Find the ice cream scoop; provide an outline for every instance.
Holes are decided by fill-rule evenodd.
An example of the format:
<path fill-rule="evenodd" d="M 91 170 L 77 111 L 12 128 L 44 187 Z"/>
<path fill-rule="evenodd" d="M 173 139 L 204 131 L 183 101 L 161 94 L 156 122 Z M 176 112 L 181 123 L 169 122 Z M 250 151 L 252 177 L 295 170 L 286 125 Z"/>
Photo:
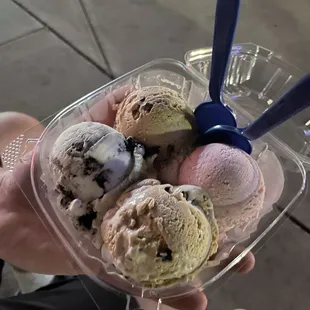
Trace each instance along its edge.
<path fill-rule="evenodd" d="M 193 186 L 183 186 L 175 187 L 168 184 L 161 184 L 158 180 L 148 179 L 137 184 L 121 196 L 117 203 L 116 208 L 112 209 L 106 214 L 101 227 L 102 237 L 104 241 L 103 248 L 103 253 L 108 252 L 108 256 L 118 271 L 138 284 L 147 287 L 164 287 L 192 279 L 207 263 L 209 257 L 216 252 L 218 232 L 213 213 L 213 206 L 207 194 L 200 188 Z"/>
<path fill-rule="evenodd" d="M 115 128 L 127 137 L 131 136 L 144 145 L 146 148 L 158 150 L 159 154 L 159 159 L 165 159 L 169 158 L 174 154 L 191 145 L 195 142 L 196 132 L 195 119 L 192 111 L 187 105 L 184 99 L 175 91 L 165 87 L 157 86 L 152 86 L 135 90 L 130 93 L 122 103 L 117 106 L 117 111 L 115 124 Z"/>
<path fill-rule="evenodd" d="M 222 144 L 215 143 L 197 148 L 183 163 L 180 169 L 179 178 L 179 184 L 192 184 L 201 187 L 207 191 L 214 205 L 215 214 L 217 219 L 221 236 L 233 228 L 245 229 L 249 223 L 258 217 L 259 213 L 263 206 L 265 193 L 265 186 L 262 174 L 255 160 L 242 150 Z"/>
<path fill-rule="evenodd" d="M 183 163 L 180 169 L 179 180 L 179 184 L 191 184 L 202 187 L 208 191 L 214 205 L 218 207 L 237 205 L 247 201 L 256 191 L 259 186 L 260 180 L 260 170 L 255 160 L 240 149 L 235 148 L 222 144 L 212 144 L 197 148 Z"/>
<path fill-rule="evenodd" d="M 84 122 L 79 124 L 72 126 L 61 134 L 54 144 L 50 158 L 50 166 L 56 179 L 58 190 L 66 195 L 86 201 L 90 201 L 100 197 L 120 183 L 128 174 L 133 164 L 132 153 L 132 147 L 125 137 L 110 127 L 99 123 L 89 122 Z"/>
<path fill-rule="evenodd" d="M 143 146 L 131 139 L 127 139 L 121 134 L 109 126 L 93 122 L 83 122 L 70 127 L 59 136 L 54 145 L 49 160 L 51 173 L 55 182 L 55 191 L 59 193 L 57 203 L 68 216 L 76 229 L 83 232 L 85 236 L 91 239 L 96 247 L 100 248 L 102 241 L 99 231 L 103 216 L 108 209 L 114 206 L 121 193 L 134 183 L 147 176 L 148 165 L 152 165 L 152 161 L 144 158 L 145 153 Z"/>

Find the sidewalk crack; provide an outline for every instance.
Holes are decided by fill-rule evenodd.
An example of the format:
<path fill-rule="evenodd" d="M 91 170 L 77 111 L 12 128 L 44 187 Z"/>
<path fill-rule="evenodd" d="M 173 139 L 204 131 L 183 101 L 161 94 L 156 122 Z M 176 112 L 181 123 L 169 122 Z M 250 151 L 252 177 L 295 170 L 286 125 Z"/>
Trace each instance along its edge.
<path fill-rule="evenodd" d="M 94 60 L 69 41 L 69 40 L 56 30 L 38 16 L 17 0 L 10 0 L 42 25 L 53 34 L 60 40 L 71 48 L 80 56 L 90 63 L 98 70 L 102 73 L 104 74 L 112 80 L 114 79 L 114 76 Z"/>
<path fill-rule="evenodd" d="M 89 15 L 83 0 L 78 0 L 86 20 L 88 24 L 90 30 L 97 46 L 102 57 L 106 65 L 108 71 L 111 76 L 113 76 L 113 80 L 115 78 L 114 74 L 107 56 L 104 50 L 96 31 L 91 19 Z"/>
<path fill-rule="evenodd" d="M 310 234 L 310 228 L 308 227 L 293 215 L 286 212 L 284 212 L 284 216 L 293 223 L 297 226 L 301 228 L 302 230 L 308 234 Z M 283 212 L 283 209 L 278 205 L 276 205 L 276 209 L 280 212 Z"/>

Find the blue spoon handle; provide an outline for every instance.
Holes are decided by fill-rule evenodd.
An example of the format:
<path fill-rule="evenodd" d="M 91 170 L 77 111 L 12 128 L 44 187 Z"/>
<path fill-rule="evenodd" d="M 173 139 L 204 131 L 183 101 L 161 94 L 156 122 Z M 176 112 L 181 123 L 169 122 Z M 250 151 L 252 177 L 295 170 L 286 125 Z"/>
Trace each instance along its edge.
<path fill-rule="evenodd" d="M 237 22 L 240 3 L 240 0 L 218 0 L 217 3 L 215 21 L 214 30 L 213 45 L 212 58 L 211 73 L 209 89 L 210 96 L 213 102 L 221 102 L 221 93 L 226 73 L 228 61 L 229 59 L 232 47 L 233 39 Z"/>
<path fill-rule="evenodd" d="M 310 107 L 310 74 L 307 74 L 290 90 L 285 94 L 276 102 L 271 105 L 259 118 L 249 125 L 242 131 L 244 135 L 251 140 L 254 140 L 259 138 L 269 131 L 303 110 L 308 107 Z"/>

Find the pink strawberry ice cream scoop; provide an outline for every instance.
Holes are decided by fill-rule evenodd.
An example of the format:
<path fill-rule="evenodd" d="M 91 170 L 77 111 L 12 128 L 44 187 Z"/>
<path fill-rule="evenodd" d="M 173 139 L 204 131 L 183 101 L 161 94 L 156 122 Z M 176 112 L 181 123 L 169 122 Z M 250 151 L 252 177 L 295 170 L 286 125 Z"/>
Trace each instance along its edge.
<path fill-rule="evenodd" d="M 193 152 L 184 162 L 180 169 L 179 180 L 180 184 L 191 184 L 199 186 L 207 190 L 214 204 L 219 207 L 236 205 L 245 202 L 256 192 L 260 185 L 261 173 L 259 168 L 254 159 L 241 150 L 223 144 L 215 143 L 209 145 L 200 147 Z"/>
<path fill-rule="evenodd" d="M 234 228 L 243 230 L 257 218 L 264 204 L 265 190 L 265 186 L 263 177 L 259 167 L 254 159 L 242 150 L 223 144 L 215 143 L 197 148 L 183 163 L 180 169 L 179 178 L 179 184 L 191 184 L 201 187 L 207 191 L 214 205 L 216 218 L 219 226 L 220 234 L 224 234 Z"/>

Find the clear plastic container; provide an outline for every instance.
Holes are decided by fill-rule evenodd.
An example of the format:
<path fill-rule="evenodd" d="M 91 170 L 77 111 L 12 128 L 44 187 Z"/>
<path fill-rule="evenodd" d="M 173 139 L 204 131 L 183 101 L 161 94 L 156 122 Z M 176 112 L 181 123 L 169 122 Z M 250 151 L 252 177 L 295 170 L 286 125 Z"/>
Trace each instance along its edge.
<path fill-rule="evenodd" d="M 265 48 L 251 43 L 237 44 L 233 46 L 231 57 L 224 88 L 224 94 L 231 100 L 230 105 L 238 104 L 248 112 L 250 118 L 256 118 L 271 104 L 281 96 L 289 89 L 303 76 L 302 72 L 287 62 L 280 56 Z M 307 110 L 291 119 L 274 131 L 278 138 L 287 144 L 299 155 L 307 170 L 310 170 L 310 110 Z M 208 83 L 210 75 L 212 48 L 207 47 L 190 51 L 185 54 L 185 61 L 190 70 L 197 73 L 200 78 Z"/>
<path fill-rule="evenodd" d="M 54 203 L 50 202 L 47 196 L 49 184 L 49 177 L 47 172 L 42 170 L 42 164 L 47 158 L 56 139 L 66 128 L 83 120 L 96 121 L 104 119 L 104 110 L 100 108 L 103 100 L 113 100 L 133 87 L 160 85 L 171 88 L 183 95 L 193 109 L 207 97 L 208 82 L 182 63 L 171 59 L 160 59 L 151 62 L 115 80 L 80 99 L 61 111 L 50 120 L 46 120 L 47 126 L 41 137 L 31 136 L 31 130 L 22 135 L 31 139 L 21 141 L 15 149 L 15 158 L 19 157 L 21 153 L 25 152 L 28 143 L 36 142 L 31 167 L 31 181 L 39 208 L 44 220 L 47 220 L 60 239 L 84 273 L 92 277 L 96 282 L 104 287 L 109 287 L 132 295 L 159 299 L 159 303 L 169 298 L 175 298 L 189 294 L 204 288 L 213 283 L 226 273 L 244 257 L 276 224 L 287 210 L 298 203 L 305 188 L 306 174 L 303 166 L 296 153 L 272 133 L 266 135 L 259 141 L 254 144 L 254 153 L 259 155 L 268 145 L 268 149 L 275 153 L 282 165 L 285 176 L 285 187 L 279 202 L 284 209 L 282 213 L 269 212 L 264 217 L 263 224 L 255 228 L 256 232 L 249 237 L 243 244 L 245 249 L 238 257 L 223 269 L 218 266 L 210 267 L 202 271 L 193 281 L 177 286 L 161 289 L 148 289 L 134 285 L 121 276 L 115 273 L 114 269 L 107 266 L 101 259 L 100 251 L 95 249 L 89 240 L 75 230 L 69 219 L 61 213 Z M 247 124 L 252 116 L 245 110 L 246 106 L 232 104 L 239 124 Z M 287 134 L 291 134 L 289 127 L 283 125 L 283 129 Z M 295 172 L 294 180 L 290 178 L 292 167 Z M 231 250 L 237 242 L 233 242 L 229 245 Z"/>

